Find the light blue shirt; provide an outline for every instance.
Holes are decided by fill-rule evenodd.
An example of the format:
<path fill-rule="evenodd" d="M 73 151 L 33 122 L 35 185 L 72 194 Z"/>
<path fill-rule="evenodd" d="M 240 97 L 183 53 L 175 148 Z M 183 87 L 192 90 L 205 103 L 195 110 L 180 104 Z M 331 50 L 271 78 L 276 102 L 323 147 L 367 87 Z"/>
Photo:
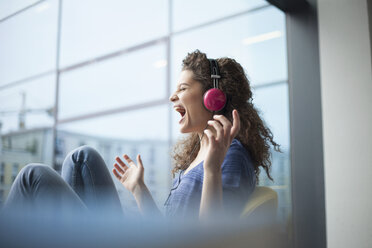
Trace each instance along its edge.
<path fill-rule="evenodd" d="M 253 164 L 249 153 L 237 139 L 234 139 L 231 144 L 222 165 L 222 176 L 223 198 L 224 209 L 232 216 L 239 216 L 242 211 L 244 206 L 255 187 L 256 183 L 256 178 Z M 185 175 L 183 169 L 174 179 L 170 193 L 165 203 L 165 211 L 167 217 L 198 218 L 200 205 L 204 171 L 203 168 L 203 160 Z"/>

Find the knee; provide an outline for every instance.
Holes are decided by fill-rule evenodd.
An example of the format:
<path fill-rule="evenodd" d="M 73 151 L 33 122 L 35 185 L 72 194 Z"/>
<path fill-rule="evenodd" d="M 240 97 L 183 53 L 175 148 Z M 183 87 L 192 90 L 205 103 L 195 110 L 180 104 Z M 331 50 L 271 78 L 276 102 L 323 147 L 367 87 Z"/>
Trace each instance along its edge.
<path fill-rule="evenodd" d="M 93 147 L 86 145 L 82 145 L 84 146 L 81 146 L 75 149 L 76 152 L 81 153 L 82 153 L 90 155 L 98 155 L 97 149 L 96 151 Z"/>
<path fill-rule="evenodd" d="M 27 164 L 26 166 L 22 168 L 17 177 L 17 178 L 28 179 L 35 178 L 35 177 L 39 178 L 43 176 L 47 176 L 54 172 L 52 168 L 51 167 L 44 164 L 36 163 L 29 163 L 31 164 Z"/>
<path fill-rule="evenodd" d="M 88 162 L 97 161 L 103 161 L 102 157 L 100 155 L 97 150 L 96 150 L 92 147 L 85 145 L 77 148 L 70 152 L 70 154 L 65 158 L 67 159 L 72 158 L 70 159 L 74 162 L 72 163 L 75 164 L 81 165 Z"/>
<path fill-rule="evenodd" d="M 47 171 L 51 168 L 50 167 L 44 164 L 36 163 L 31 163 L 29 164 L 28 164 L 24 167 L 23 167 L 19 173 L 20 174 L 26 174 L 31 172 L 35 172 L 37 173 Z"/>

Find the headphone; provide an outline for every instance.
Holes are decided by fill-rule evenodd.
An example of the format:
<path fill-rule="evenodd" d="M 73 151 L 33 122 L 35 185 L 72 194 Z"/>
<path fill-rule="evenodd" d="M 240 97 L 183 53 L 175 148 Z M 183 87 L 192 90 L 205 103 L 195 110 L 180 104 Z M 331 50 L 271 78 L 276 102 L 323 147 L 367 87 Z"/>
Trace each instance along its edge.
<path fill-rule="evenodd" d="M 227 100 L 226 95 L 223 91 L 219 89 L 219 81 L 218 81 L 221 77 L 219 71 L 218 62 L 214 59 L 208 59 L 210 64 L 211 77 L 213 81 L 213 88 L 210 89 L 204 93 L 203 98 L 203 103 L 206 109 L 212 112 L 216 112 L 220 111 L 225 107 Z"/>

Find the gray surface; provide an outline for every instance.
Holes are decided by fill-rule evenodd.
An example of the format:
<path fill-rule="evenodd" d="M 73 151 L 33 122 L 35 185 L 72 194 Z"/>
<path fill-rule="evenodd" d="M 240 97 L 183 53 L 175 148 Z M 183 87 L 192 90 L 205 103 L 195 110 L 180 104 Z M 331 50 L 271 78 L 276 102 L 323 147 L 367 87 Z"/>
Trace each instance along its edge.
<path fill-rule="evenodd" d="M 292 196 L 293 208 L 292 212 L 293 220 L 293 241 L 294 247 L 326 247 L 326 232 L 324 186 L 323 152 L 322 129 L 320 78 L 318 32 L 316 6 L 316 1 L 312 1 L 307 8 L 295 12 L 287 13 L 287 31 L 289 74 L 289 83 L 291 138 L 292 192 Z"/>

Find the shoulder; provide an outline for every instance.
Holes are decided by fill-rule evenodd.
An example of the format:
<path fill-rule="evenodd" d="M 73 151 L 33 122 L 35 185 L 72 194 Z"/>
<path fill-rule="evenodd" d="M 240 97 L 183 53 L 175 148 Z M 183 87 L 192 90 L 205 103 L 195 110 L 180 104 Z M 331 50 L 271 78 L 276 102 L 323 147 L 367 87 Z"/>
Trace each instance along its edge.
<path fill-rule="evenodd" d="M 223 185 L 226 187 L 238 187 L 241 182 L 241 178 L 249 178 L 254 176 L 253 164 L 249 153 L 238 139 L 234 139 L 231 144 L 223 162 L 222 167 L 222 173 Z"/>
<path fill-rule="evenodd" d="M 243 145 L 239 140 L 235 139 L 234 139 L 231 144 L 228 151 L 227 152 L 224 161 L 222 165 L 222 171 L 231 170 L 237 171 L 241 171 L 243 168 L 247 169 L 254 166 L 253 165 L 249 151 L 247 151 Z"/>
<path fill-rule="evenodd" d="M 249 153 L 240 141 L 234 138 L 226 154 L 225 159 L 226 160 L 238 160 L 242 161 L 243 160 L 247 160 L 244 162 L 250 162 L 251 158 Z"/>

